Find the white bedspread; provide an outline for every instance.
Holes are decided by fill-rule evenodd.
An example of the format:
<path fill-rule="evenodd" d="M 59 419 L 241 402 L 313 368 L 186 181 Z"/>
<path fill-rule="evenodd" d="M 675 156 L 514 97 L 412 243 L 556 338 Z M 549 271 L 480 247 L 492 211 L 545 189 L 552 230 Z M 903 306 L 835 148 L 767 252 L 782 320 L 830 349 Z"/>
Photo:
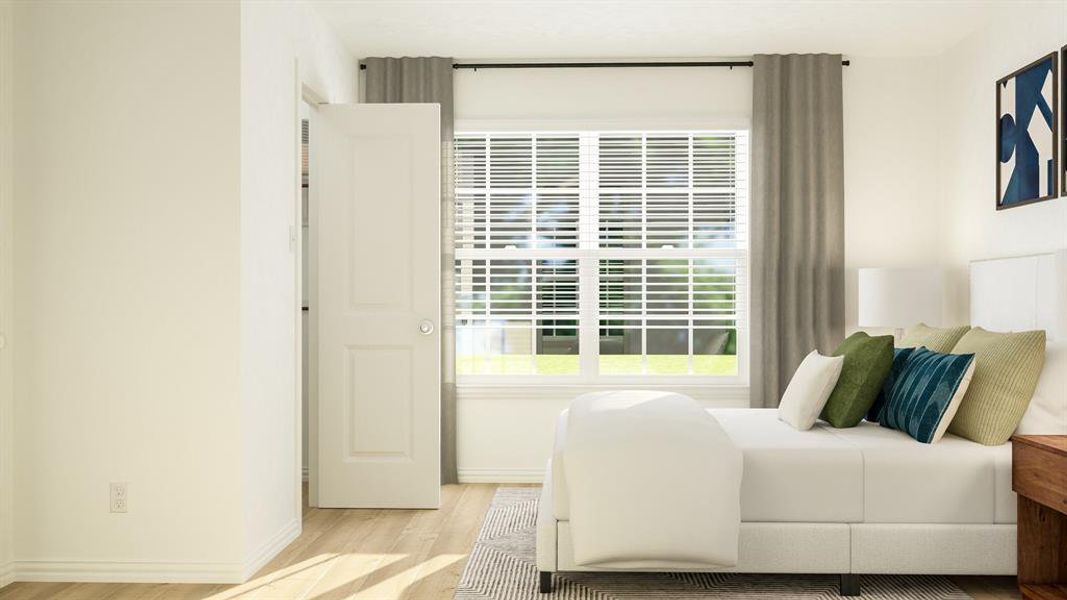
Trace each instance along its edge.
<path fill-rule="evenodd" d="M 743 466 L 742 454 L 712 416 L 689 397 L 678 394 L 649 391 L 592 392 L 575 398 L 570 408 L 563 451 L 574 559 L 578 565 L 608 568 L 640 568 L 643 563 L 668 561 L 697 567 L 735 566 L 737 561 L 740 514 L 740 488 Z"/>

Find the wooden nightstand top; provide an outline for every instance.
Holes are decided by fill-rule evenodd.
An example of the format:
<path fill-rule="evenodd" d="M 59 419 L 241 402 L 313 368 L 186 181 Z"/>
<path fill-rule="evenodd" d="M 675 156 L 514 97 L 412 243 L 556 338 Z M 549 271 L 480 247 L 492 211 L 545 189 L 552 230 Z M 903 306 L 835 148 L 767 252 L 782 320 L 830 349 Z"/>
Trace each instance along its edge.
<path fill-rule="evenodd" d="M 1012 442 L 1028 445 L 1067 457 L 1067 435 L 1016 435 L 1011 438 Z"/>
<path fill-rule="evenodd" d="M 1067 513 L 1067 436 L 1018 436 L 1013 438 L 1013 470 L 1012 487 L 1017 494 L 1035 501 L 1061 513 Z"/>

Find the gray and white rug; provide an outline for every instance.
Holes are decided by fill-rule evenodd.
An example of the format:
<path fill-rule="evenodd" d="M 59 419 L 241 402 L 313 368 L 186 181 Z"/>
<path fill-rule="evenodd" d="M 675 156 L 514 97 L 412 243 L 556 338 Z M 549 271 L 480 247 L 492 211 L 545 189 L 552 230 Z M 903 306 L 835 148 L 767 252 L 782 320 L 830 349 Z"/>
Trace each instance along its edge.
<path fill-rule="evenodd" d="M 554 593 L 541 595 L 538 591 L 535 558 L 535 521 L 540 490 L 535 488 L 500 488 L 495 496 L 454 596 L 454 600 L 572 600 L 656 599 L 695 600 L 735 598 L 780 600 L 784 598 L 840 600 L 837 576 L 679 573 L 675 574 L 599 573 L 556 573 Z M 934 576 L 862 576 L 862 594 L 864 598 L 891 600 L 961 600 L 971 598 L 947 578 Z"/>

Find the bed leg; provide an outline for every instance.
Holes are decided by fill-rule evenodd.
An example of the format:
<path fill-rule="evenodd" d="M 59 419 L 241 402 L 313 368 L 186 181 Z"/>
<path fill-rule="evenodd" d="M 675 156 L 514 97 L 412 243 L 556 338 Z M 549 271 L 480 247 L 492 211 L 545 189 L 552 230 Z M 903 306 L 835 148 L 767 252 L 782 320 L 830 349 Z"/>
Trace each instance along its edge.
<path fill-rule="evenodd" d="M 860 595 L 860 579 L 858 574 L 840 574 L 840 595 L 849 597 L 858 596 Z"/>
<path fill-rule="evenodd" d="M 539 593 L 551 593 L 553 590 L 552 572 L 539 571 Z"/>

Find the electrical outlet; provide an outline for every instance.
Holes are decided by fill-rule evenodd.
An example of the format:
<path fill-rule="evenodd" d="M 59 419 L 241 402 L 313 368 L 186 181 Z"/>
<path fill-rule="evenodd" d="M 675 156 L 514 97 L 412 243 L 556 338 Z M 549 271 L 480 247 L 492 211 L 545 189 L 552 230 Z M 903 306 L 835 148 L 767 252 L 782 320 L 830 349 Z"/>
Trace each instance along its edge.
<path fill-rule="evenodd" d="M 126 482 L 110 482 L 110 512 L 115 513 L 126 513 L 128 508 L 128 491 Z"/>

